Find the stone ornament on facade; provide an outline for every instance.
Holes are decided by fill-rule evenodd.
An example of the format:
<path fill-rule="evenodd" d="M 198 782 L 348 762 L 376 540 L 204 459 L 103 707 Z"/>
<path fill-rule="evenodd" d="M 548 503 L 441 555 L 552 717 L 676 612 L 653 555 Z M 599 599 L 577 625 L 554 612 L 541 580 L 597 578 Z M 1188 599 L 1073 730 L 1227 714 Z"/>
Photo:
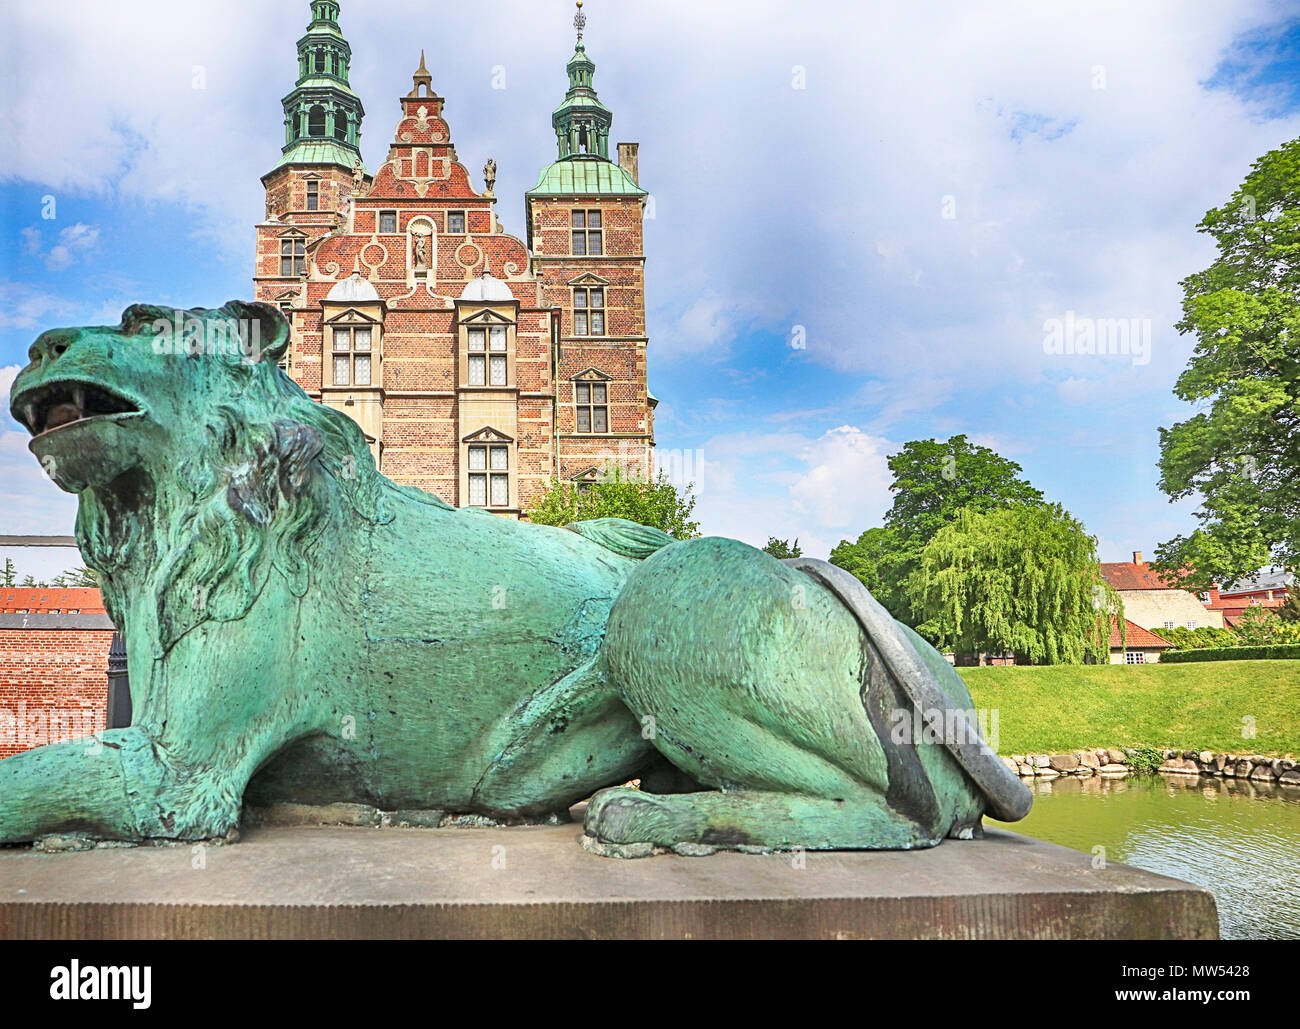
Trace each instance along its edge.
<path fill-rule="evenodd" d="M 0 844 L 60 835 L 119 841 L 231 839 L 245 803 L 355 803 L 519 822 L 560 818 L 588 796 L 582 844 L 599 855 L 641 857 L 665 847 L 698 857 L 720 849 L 914 849 L 978 835 L 985 811 L 1009 821 L 1027 814 L 1032 794 L 979 736 L 967 687 L 939 653 L 888 615 L 853 576 L 822 561 L 781 562 L 742 542 L 714 537 L 681 541 L 636 523 L 607 518 L 556 529 L 464 510 L 380 476 L 361 426 L 341 410 L 312 401 L 280 368 L 291 330 L 273 306 L 232 302 L 215 311 L 133 305 L 117 326 L 53 330 L 39 337 L 11 389 L 10 412 L 31 431 L 30 449 L 62 490 L 80 495 L 76 539 L 124 636 L 138 698 L 131 727 L 102 732 L 98 749 L 64 742 L 27 751 L 0 762 Z M 482 442 L 467 443 L 470 474 L 505 474 L 518 445 L 494 419 Z M 903 714 L 939 712 L 942 734 L 900 744 L 891 728 Z M 178 348 L 172 326 L 183 326 L 185 343 L 222 341 L 221 347 Z"/>
<path fill-rule="evenodd" d="M 485 183 L 485 194 L 490 196 L 495 194 L 493 193 L 497 175 L 497 165 L 494 159 L 489 156 L 483 170 Z"/>

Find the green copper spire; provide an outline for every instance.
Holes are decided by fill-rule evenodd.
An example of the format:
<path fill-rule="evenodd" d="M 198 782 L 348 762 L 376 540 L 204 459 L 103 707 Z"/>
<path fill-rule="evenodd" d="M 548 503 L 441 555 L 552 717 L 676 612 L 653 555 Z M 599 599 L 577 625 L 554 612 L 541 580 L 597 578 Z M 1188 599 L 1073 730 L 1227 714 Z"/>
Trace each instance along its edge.
<path fill-rule="evenodd" d="M 610 195 L 629 196 L 644 196 L 648 194 L 627 171 L 609 158 L 609 133 L 613 114 L 600 102 L 592 85 L 595 66 L 586 53 L 581 34 L 586 24 L 582 0 L 578 0 L 574 24 L 578 34 L 575 51 L 567 66 L 569 86 L 564 102 L 553 113 L 552 122 L 557 134 L 558 160 L 542 169 L 537 184 L 525 194 L 529 197 Z"/>
<path fill-rule="evenodd" d="M 574 24 L 577 31 L 577 41 L 575 51 L 567 66 L 569 88 L 564 101 L 553 113 L 552 120 L 556 133 L 560 158 L 589 157 L 609 160 L 609 133 L 613 114 L 600 102 L 592 85 L 595 66 L 586 53 L 582 38 L 587 19 L 582 10 L 582 0 L 578 0 Z"/>
<path fill-rule="evenodd" d="M 298 78 L 294 89 L 283 99 L 286 139 L 282 157 L 276 166 L 334 164 L 350 169 L 362 163 L 360 149 L 361 126 L 364 110 L 360 99 L 351 89 L 348 78 L 351 50 L 338 25 L 340 9 L 338 0 L 311 0 L 312 20 L 305 35 L 298 42 Z"/>

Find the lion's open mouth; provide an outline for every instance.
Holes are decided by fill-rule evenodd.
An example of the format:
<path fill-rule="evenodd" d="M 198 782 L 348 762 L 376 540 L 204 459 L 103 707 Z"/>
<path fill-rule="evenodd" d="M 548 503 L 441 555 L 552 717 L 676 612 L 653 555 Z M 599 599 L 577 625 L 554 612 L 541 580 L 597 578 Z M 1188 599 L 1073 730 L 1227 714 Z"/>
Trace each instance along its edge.
<path fill-rule="evenodd" d="M 26 391 L 14 406 L 14 414 L 34 436 L 83 421 L 101 417 L 139 412 L 139 407 L 133 402 L 118 394 L 99 385 L 76 381 L 61 381 L 42 385 Z"/>

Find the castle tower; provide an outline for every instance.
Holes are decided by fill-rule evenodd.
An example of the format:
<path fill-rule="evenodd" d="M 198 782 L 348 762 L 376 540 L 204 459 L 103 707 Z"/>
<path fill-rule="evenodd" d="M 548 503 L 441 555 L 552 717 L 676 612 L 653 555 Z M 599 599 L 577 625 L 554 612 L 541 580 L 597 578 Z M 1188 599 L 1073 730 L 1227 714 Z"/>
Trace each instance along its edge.
<path fill-rule="evenodd" d="M 591 480 L 613 459 L 634 474 L 649 474 L 653 441 L 653 398 L 647 391 L 643 221 L 648 193 L 638 184 L 638 143 L 618 144 L 617 163 L 610 160 L 609 142 L 613 113 L 600 101 L 593 84 L 595 67 L 582 42 L 586 21 L 580 1 L 574 23 L 578 35 L 574 52 L 566 67 L 570 88 L 552 116 L 559 158 L 543 169 L 535 186 L 526 193 L 526 219 L 533 271 L 541 288 L 544 305 L 558 309 L 560 322 L 556 368 L 558 461 L 561 479 Z"/>
<path fill-rule="evenodd" d="M 340 29 L 338 0 L 310 0 L 312 20 L 305 35 L 297 42 L 298 74 L 294 88 L 283 98 L 285 141 L 280 159 L 262 180 L 267 192 L 267 215 L 283 219 L 285 215 L 335 212 L 365 173 L 360 148 L 363 105 L 348 83 L 352 51 Z"/>

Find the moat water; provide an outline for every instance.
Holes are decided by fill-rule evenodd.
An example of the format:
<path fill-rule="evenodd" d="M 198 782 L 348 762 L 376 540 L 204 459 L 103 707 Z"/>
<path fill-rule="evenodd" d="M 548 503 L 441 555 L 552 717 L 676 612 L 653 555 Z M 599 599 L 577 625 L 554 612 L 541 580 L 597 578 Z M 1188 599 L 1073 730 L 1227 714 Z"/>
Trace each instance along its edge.
<path fill-rule="evenodd" d="M 1122 779 L 1066 778 L 1032 784 L 1036 799 L 1030 815 L 1009 829 L 1095 855 L 1101 846 L 1106 860 L 1119 861 L 1209 888 L 1216 900 L 1223 939 L 1298 939 L 1300 930 L 1300 789 L 1194 776 L 1136 775 Z"/>

